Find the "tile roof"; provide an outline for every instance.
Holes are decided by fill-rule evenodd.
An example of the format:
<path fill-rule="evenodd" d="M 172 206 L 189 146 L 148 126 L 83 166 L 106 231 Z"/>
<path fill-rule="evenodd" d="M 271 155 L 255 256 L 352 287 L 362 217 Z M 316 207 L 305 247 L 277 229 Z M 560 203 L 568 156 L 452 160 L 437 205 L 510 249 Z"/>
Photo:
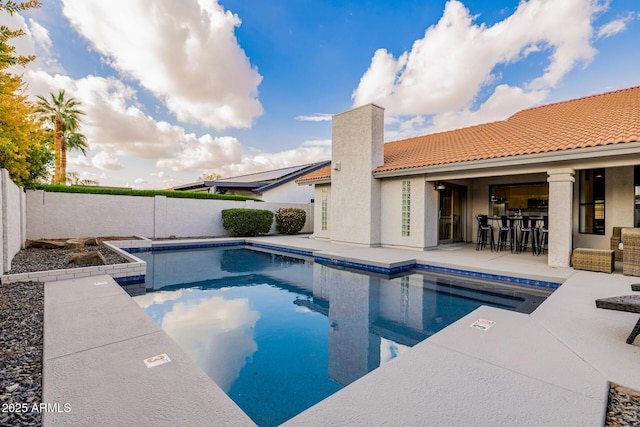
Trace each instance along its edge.
<path fill-rule="evenodd" d="M 640 141 L 640 86 L 537 107 L 521 111 L 503 121 L 494 122 L 387 143 L 384 146 L 384 164 L 373 171 L 380 172 L 514 156 L 551 152 Z M 331 169 L 327 166 L 298 180 L 303 181 L 330 177 Z"/>

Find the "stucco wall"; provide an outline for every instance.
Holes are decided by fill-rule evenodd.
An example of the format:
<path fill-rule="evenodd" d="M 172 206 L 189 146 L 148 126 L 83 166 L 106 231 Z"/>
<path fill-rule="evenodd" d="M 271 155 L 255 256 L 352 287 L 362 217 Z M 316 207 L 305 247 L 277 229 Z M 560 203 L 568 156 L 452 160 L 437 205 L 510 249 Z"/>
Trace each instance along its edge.
<path fill-rule="evenodd" d="M 276 210 L 282 207 L 297 207 L 306 210 L 307 220 L 303 233 L 310 233 L 313 229 L 313 204 L 247 202 L 216 200 L 167 198 L 163 196 L 146 197 L 62 193 L 55 193 L 29 190 L 27 194 L 27 239 L 56 238 L 68 238 L 82 236 L 126 236 L 137 235 L 152 238 L 214 236 L 223 236 L 227 233 L 222 227 L 221 210 L 232 208 L 248 208 Z M 275 221 L 271 232 L 275 232 Z"/>
<path fill-rule="evenodd" d="M 127 236 L 138 235 L 146 237 L 154 237 L 154 197 L 146 197 L 64 193 L 45 192 L 41 190 L 27 190 L 27 238 L 31 240 L 45 238 L 67 238 L 83 236 Z"/>
<path fill-rule="evenodd" d="M 372 103 L 334 116 L 332 120 L 332 185 L 332 202 L 330 207 L 333 220 L 331 227 L 331 241 L 372 246 L 380 245 L 380 182 L 372 176 L 371 171 L 383 163 L 384 110 Z"/>
<path fill-rule="evenodd" d="M 294 181 L 290 181 L 263 193 L 261 199 L 266 202 L 283 203 L 294 203 L 309 204 L 314 197 L 313 186 L 300 186 Z"/>
<path fill-rule="evenodd" d="M 381 244 L 384 246 L 399 246 L 417 249 L 424 249 L 425 245 L 425 180 L 423 176 L 419 176 L 403 179 L 387 179 L 381 181 L 381 199 L 385 202 L 381 204 Z M 409 181 L 411 186 L 410 195 L 410 236 L 402 236 L 402 181 Z M 429 191 L 433 191 L 431 187 Z"/>
<path fill-rule="evenodd" d="M 3 169 L 0 172 L 0 221 L 2 225 L 0 235 L 2 252 L 0 258 L 0 267 L 3 273 L 9 271 L 11 267 L 11 261 L 17 252 L 23 247 L 26 230 L 26 222 L 23 214 L 25 210 L 25 195 L 22 189 L 13 183 L 10 179 L 7 171 Z"/>

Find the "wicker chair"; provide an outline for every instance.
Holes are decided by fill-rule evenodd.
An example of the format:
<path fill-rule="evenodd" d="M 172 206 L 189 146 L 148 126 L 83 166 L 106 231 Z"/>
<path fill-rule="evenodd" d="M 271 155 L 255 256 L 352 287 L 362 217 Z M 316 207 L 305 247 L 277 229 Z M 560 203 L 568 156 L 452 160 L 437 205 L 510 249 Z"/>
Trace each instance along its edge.
<path fill-rule="evenodd" d="M 606 309 L 622 311 L 634 313 L 640 313 L 640 295 L 626 295 L 624 296 L 620 296 L 596 300 L 596 307 Z M 640 332 L 640 319 L 639 319 L 633 329 L 626 341 L 627 344 L 632 344 L 637 336 Z"/>
<path fill-rule="evenodd" d="M 612 236 L 610 240 L 610 249 L 615 251 L 615 261 L 623 261 L 623 250 L 619 248 L 622 241 L 621 234 L 622 227 L 613 227 Z"/>
<path fill-rule="evenodd" d="M 623 247 L 623 275 L 640 276 L 640 228 L 623 228 L 621 231 Z"/>

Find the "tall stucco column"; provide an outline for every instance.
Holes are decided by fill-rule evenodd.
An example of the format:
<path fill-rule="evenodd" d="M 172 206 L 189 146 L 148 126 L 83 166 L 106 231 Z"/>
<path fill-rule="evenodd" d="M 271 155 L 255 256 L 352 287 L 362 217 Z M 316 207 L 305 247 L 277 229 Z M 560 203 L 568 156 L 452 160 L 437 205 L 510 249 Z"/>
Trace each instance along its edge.
<path fill-rule="evenodd" d="M 384 121 L 384 109 L 374 104 L 368 104 L 334 116 L 332 120 L 332 162 L 330 215 L 331 219 L 330 238 L 333 241 L 369 246 L 380 246 L 380 224 L 381 220 L 380 207 L 381 201 L 379 181 L 373 177 L 372 170 L 384 163 L 383 143 Z"/>
<path fill-rule="evenodd" d="M 573 225 L 572 221 L 573 211 L 573 190 L 575 179 L 575 170 L 568 168 L 548 170 L 549 196 L 549 205 L 548 209 L 549 219 L 548 266 L 563 267 L 569 267 L 571 259 Z"/>

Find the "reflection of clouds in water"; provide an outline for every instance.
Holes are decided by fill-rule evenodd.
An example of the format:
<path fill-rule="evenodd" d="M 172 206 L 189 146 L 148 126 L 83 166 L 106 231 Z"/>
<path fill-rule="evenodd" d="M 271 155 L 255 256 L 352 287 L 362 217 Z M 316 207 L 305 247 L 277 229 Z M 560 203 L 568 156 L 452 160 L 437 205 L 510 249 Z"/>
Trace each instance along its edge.
<path fill-rule="evenodd" d="M 401 354 L 412 348 L 389 340 L 381 337 L 380 348 L 380 364 L 385 363 L 391 360 Z"/>
<path fill-rule="evenodd" d="M 210 298 L 202 299 L 195 303 L 189 303 L 179 302 L 174 305 L 172 311 L 166 313 L 162 321 L 162 329 L 186 351 L 211 378 L 227 393 L 248 359 L 252 356 L 257 349 L 257 345 L 254 340 L 254 327 L 260 316 L 259 312 L 251 310 L 247 299 L 226 300 L 218 295 Z"/>
<path fill-rule="evenodd" d="M 191 292 L 191 289 L 179 289 L 181 290 L 172 291 L 154 292 L 143 295 L 137 296 L 133 298 L 136 303 L 142 308 L 146 308 L 154 304 L 162 304 L 169 301 L 176 300 L 182 297 L 182 292 Z"/>

